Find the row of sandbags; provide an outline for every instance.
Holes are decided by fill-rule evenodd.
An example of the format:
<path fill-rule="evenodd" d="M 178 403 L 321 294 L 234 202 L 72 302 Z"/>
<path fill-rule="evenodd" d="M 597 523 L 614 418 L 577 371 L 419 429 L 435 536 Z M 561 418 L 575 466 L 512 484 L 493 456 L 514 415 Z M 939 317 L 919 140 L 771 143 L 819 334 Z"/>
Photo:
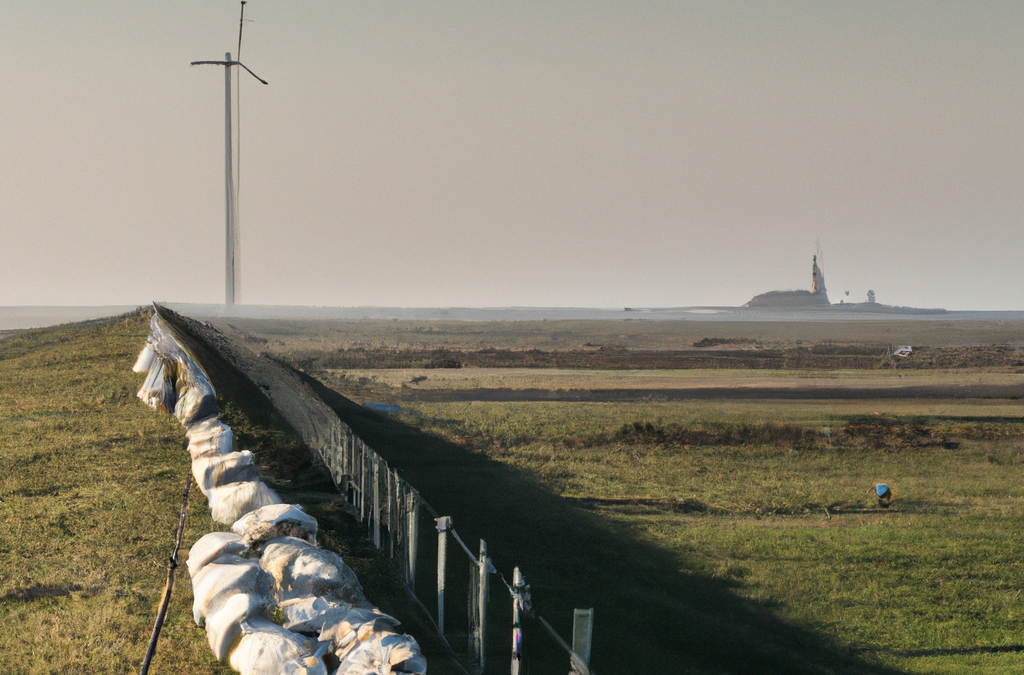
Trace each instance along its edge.
<path fill-rule="evenodd" d="M 316 547 L 316 521 L 294 505 L 281 504 L 262 507 L 234 523 L 230 531 L 205 534 L 191 549 L 187 563 L 194 590 L 193 615 L 198 625 L 205 625 L 213 653 L 243 674 L 274 673 L 360 675 L 371 673 L 426 673 L 426 663 L 414 638 L 394 632 L 399 622 L 369 604 L 354 573 L 336 553 Z M 263 665 L 272 660 L 276 669 L 269 670 Z"/>
<path fill-rule="evenodd" d="M 400 622 L 376 609 L 366 599 L 354 573 L 337 554 L 316 547 L 317 522 L 299 506 L 286 504 L 260 480 L 252 452 L 235 450 L 231 429 L 219 419 L 215 390 L 202 369 L 173 336 L 156 313 L 151 322 L 151 334 L 133 370 L 149 373 L 137 396 L 154 409 L 175 414 L 185 428 L 195 481 L 207 499 L 214 521 L 231 525 L 231 532 L 211 532 L 194 543 L 187 562 L 194 593 L 194 620 L 206 629 L 213 654 L 244 675 L 354 675 L 426 672 L 426 662 L 414 638 L 393 632 Z"/>

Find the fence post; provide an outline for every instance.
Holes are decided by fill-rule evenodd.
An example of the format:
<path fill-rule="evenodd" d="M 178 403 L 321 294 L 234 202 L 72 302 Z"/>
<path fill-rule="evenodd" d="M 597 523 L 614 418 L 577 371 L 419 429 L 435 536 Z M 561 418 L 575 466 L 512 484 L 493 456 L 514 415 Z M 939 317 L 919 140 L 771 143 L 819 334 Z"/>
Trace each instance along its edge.
<path fill-rule="evenodd" d="M 351 453 L 352 433 L 346 433 L 343 440 L 343 444 L 341 449 L 343 460 L 343 470 L 346 476 L 345 493 L 346 500 L 350 504 L 354 503 L 353 477 L 354 477 L 351 459 Z"/>
<path fill-rule="evenodd" d="M 470 565 L 468 604 L 468 634 L 467 659 L 476 672 L 481 672 L 483 666 L 480 615 L 481 602 L 479 565 L 479 561 L 474 565 Z M 482 553 L 486 551 L 486 544 L 482 539 L 480 543 Z"/>
<path fill-rule="evenodd" d="M 587 609 L 575 609 L 573 623 L 572 653 L 584 666 L 583 672 L 589 672 L 589 663 L 591 654 L 594 608 Z M 579 671 L 575 659 L 571 659 L 571 665 L 574 673 Z"/>
<path fill-rule="evenodd" d="M 360 471 L 359 483 L 360 487 L 360 522 L 366 523 L 367 513 L 367 484 L 366 447 L 360 438 L 357 443 L 358 451 L 358 463 Z"/>
<path fill-rule="evenodd" d="M 486 615 L 488 599 L 489 581 L 489 568 L 490 562 L 487 556 L 487 545 L 485 541 L 481 539 L 480 543 L 479 566 L 478 572 L 479 576 L 479 664 L 482 672 L 485 667 L 485 657 Z"/>
<path fill-rule="evenodd" d="M 438 533 L 437 576 L 437 613 L 438 619 L 437 623 L 439 632 L 442 636 L 444 633 L 444 602 L 446 571 L 447 531 L 451 525 L 451 521 L 450 517 L 440 517 L 435 520 Z"/>
<path fill-rule="evenodd" d="M 394 476 L 392 471 L 385 463 L 387 486 L 387 524 L 389 544 L 389 558 L 394 558 L 395 550 L 395 503 Z"/>
<path fill-rule="evenodd" d="M 353 506 L 357 505 L 356 501 L 358 485 L 357 478 L 358 475 L 355 463 L 355 435 L 351 432 L 346 439 L 346 452 L 347 472 L 349 476 L 350 498 L 350 502 Z"/>
<path fill-rule="evenodd" d="M 374 544 L 377 549 L 381 549 L 381 525 L 380 521 L 381 515 L 380 492 L 380 477 L 379 473 L 380 465 L 380 458 L 375 452 L 372 457 L 373 463 L 373 488 L 372 492 L 373 496 L 373 538 Z"/>
<path fill-rule="evenodd" d="M 416 563 L 418 547 L 418 521 L 419 501 L 418 494 L 413 489 L 409 488 L 407 494 L 407 525 L 408 527 L 406 552 L 407 556 L 407 570 L 406 581 L 409 588 L 414 590 L 415 586 Z"/>
<path fill-rule="evenodd" d="M 512 596 L 513 600 L 513 625 L 511 675 L 519 675 L 522 662 L 522 636 L 521 611 L 530 611 L 530 602 L 529 587 L 526 582 L 518 567 L 514 567 Z"/>

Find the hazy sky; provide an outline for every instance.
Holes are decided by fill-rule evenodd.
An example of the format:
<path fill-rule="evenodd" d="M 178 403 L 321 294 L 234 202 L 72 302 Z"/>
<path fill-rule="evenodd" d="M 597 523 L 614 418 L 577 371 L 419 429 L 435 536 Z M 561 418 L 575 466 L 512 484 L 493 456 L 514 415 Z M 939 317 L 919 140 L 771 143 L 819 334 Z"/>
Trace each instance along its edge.
<path fill-rule="evenodd" d="M 574 1 L 373 2 L 249 0 L 241 58 L 271 85 L 241 79 L 242 300 L 256 304 L 434 306 L 628 306 L 739 305 L 760 291 L 810 287 L 810 257 L 820 237 L 830 297 L 862 301 L 870 288 L 883 303 L 961 309 L 1024 309 L 1024 6 L 1023 2 L 794 2 Z M 0 14 L 0 305 L 219 302 L 224 298 L 224 69 L 188 63 L 236 51 L 239 11 L 237 0 L 2 1 Z"/>

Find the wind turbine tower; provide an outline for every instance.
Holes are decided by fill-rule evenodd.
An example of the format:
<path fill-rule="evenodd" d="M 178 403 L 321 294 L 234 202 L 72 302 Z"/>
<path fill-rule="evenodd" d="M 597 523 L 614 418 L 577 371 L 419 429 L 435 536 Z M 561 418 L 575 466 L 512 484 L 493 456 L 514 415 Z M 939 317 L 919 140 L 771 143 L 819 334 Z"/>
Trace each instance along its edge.
<path fill-rule="evenodd" d="M 238 208 L 235 169 L 233 162 L 232 108 L 231 101 L 232 87 L 231 72 L 232 66 L 239 66 L 244 69 L 264 85 L 269 84 L 239 61 L 231 59 L 231 53 L 227 52 L 223 61 L 193 61 L 190 65 L 219 65 L 224 67 L 225 75 L 225 180 L 226 202 L 225 273 L 225 304 L 230 306 L 240 300 L 240 289 L 241 285 L 240 242 L 237 219 Z M 240 53 L 245 0 L 242 4 L 239 34 L 238 55 Z M 239 112 L 236 105 L 236 115 Z"/>

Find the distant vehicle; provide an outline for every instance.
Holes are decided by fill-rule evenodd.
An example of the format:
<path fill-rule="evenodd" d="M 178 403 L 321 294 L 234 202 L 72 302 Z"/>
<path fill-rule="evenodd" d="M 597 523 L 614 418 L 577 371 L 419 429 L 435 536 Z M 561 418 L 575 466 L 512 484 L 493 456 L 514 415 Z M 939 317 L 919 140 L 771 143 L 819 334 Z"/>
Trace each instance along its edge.
<path fill-rule="evenodd" d="M 890 352 L 894 356 L 906 357 L 911 355 L 913 352 L 912 346 L 905 346 L 897 347 Z"/>

